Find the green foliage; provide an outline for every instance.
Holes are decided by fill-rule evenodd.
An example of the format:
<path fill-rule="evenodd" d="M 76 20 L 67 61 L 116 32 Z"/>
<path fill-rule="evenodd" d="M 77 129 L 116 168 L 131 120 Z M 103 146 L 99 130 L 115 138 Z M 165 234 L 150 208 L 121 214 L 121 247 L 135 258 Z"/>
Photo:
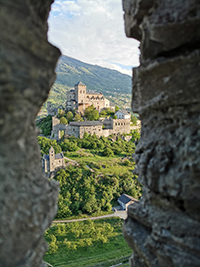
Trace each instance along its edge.
<path fill-rule="evenodd" d="M 133 124 L 134 125 L 138 124 L 137 123 L 137 117 L 133 115 L 131 115 L 131 121 Z"/>
<path fill-rule="evenodd" d="M 37 122 L 36 121 L 36 126 L 40 128 L 42 131 L 42 132 L 44 135 L 45 136 L 51 135 L 52 125 L 52 116 L 48 115 L 50 116 L 48 116 Z"/>
<path fill-rule="evenodd" d="M 106 147 L 103 152 L 103 155 L 107 157 L 110 157 L 114 155 L 113 151 L 110 149 L 112 148 Z"/>
<path fill-rule="evenodd" d="M 60 143 L 60 147 L 62 148 L 62 151 L 77 151 L 78 149 L 78 147 L 76 141 L 71 141 L 67 139 L 64 139 L 64 141 Z"/>
<path fill-rule="evenodd" d="M 123 224 L 123 220 L 119 218 L 107 218 L 109 219 L 96 220 L 94 221 L 88 220 L 81 222 L 77 222 L 57 224 L 52 225 L 45 233 L 45 238 L 49 245 L 52 241 L 52 236 L 54 236 L 56 241 L 54 241 L 58 248 L 59 249 L 52 251 L 50 248 L 43 259 L 54 266 L 58 266 L 71 267 L 80 266 L 80 258 L 81 260 L 81 266 L 95 266 L 100 264 L 102 266 L 112 266 L 111 262 L 116 263 L 122 262 L 122 257 L 126 256 L 127 261 L 131 254 L 131 250 L 126 243 L 122 235 L 121 229 Z M 104 265 L 109 259 L 109 263 Z"/>
<path fill-rule="evenodd" d="M 56 140 L 51 140 L 45 137 L 39 136 L 37 137 L 40 148 L 41 154 L 42 157 L 44 153 L 45 154 L 49 154 L 49 150 L 51 146 L 54 148 L 56 154 L 62 152 L 60 145 L 59 146 Z"/>
<path fill-rule="evenodd" d="M 74 116 L 72 112 L 70 111 L 68 111 L 66 115 L 66 117 L 68 121 L 72 121 Z"/>
<path fill-rule="evenodd" d="M 86 118 L 90 121 L 98 120 L 99 116 L 99 112 L 97 111 L 93 105 L 89 106 L 89 107 L 85 109 L 85 114 L 84 114 Z"/>
<path fill-rule="evenodd" d="M 74 118 L 76 122 L 77 121 L 83 121 L 83 118 L 78 114 L 76 114 Z"/>
<path fill-rule="evenodd" d="M 63 124 L 68 124 L 68 122 L 66 118 L 65 117 L 61 117 L 60 119 L 60 123 Z"/>
<path fill-rule="evenodd" d="M 116 113 L 119 109 L 119 107 L 117 106 L 115 106 L 115 111 Z"/>
<path fill-rule="evenodd" d="M 117 119 L 117 115 L 115 115 L 114 114 L 113 119 Z"/>
<path fill-rule="evenodd" d="M 65 112 L 64 110 L 60 109 L 58 111 L 58 118 L 60 118 L 64 116 Z"/>
<path fill-rule="evenodd" d="M 49 244 L 49 251 L 50 253 L 54 253 L 58 250 L 57 241 L 56 237 L 52 234 L 48 237 L 52 240 L 51 241 Z"/>
<path fill-rule="evenodd" d="M 135 147 L 134 139 L 128 142 L 119 137 L 117 141 L 113 142 L 111 139 L 104 137 L 99 138 L 95 135 L 92 136 L 85 133 L 83 139 L 76 138 L 72 136 L 58 143 L 56 140 L 50 140 L 44 137 L 38 137 L 38 141 L 41 149 L 41 154 L 48 154 L 51 146 L 55 148 L 55 153 L 59 153 L 62 151 L 67 151 L 67 157 L 74 159 L 79 163 L 79 167 L 70 165 L 65 170 L 61 169 L 57 173 L 54 179 L 60 182 L 60 193 L 58 201 L 58 209 L 57 218 L 65 218 L 73 215 L 98 213 L 102 211 L 110 211 L 112 207 L 111 205 L 111 201 L 117 201 L 117 199 L 123 192 L 137 198 L 141 195 L 142 190 L 141 186 L 138 182 L 136 177 L 132 173 L 135 164 L 130 156 L 134 153 Z M 123 156 L 126 154 L 126 160 L 118 159 L 118 155 Z M 138 137 L 138 132 L 133 132 L 133 137 Z"/>

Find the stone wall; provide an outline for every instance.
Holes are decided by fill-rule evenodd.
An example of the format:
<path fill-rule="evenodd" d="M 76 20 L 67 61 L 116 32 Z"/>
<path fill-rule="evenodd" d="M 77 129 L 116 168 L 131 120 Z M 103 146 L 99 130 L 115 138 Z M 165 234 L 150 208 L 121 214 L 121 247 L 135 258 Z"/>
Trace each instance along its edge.
<path fill-rule="evenodd" d="M 133 255 L 131 259 L 131 266 L 138 267 L 156 266 L 177 267 L 200 266 L 200 182 L 199 178 L 200 168 L 200 117 L 199 113 L 200 107 L 200 95 L 199 91 L 200 85 L 200 2 L 193 0 L 181 1 L 163 0 L 124 0 L 123 3 L 126 33 L 128 37 L 137 38 L 141 43 L 140 67 L 133 69 L 133 87 L 132 110 L 139 113 L 142 121 L 141 139 L 137 147 L 135 157 L 140 181 L 143 185 L 143 197 L 139 203 L 129 206 L 127 219 L 124 228 L 124 235 L 129 245 L 133 250 Z"/>
<path fill-rule="evenodd" d="M 55 79 L 55 74 L 54 70 L 60 54 L 59 50 L 51 45 L 47 41 L 47 20 L 52 0 L 41 1 L 37 0 L 27 0 L 23 1 L 9 0 L 0 0 L 0 48 L 0 156 L 0 246 L 0 266 L 7 267 L 13 266 L 24 267 L 35 267 L 42 266 L 43 257 L 47 249 L 43 236 L 45 231 L 49 226 L 56 213 L 57 208 L 56 201 L 58 193 L 58 183 L 47 180 L 42 172 L 40 153 L 36 136 L 35 124 L 34 120 L 43 102 L 47 99 L 48 93 Z"/>

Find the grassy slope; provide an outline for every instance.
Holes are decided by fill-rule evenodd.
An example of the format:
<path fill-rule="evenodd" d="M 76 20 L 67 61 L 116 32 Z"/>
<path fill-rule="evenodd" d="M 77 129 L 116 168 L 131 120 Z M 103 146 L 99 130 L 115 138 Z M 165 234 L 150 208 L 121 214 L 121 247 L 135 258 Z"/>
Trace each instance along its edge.
<path fill-rule="evenodd" d="M 118 155 L 114 155 L 113 157 L 109 157 L 101 156 L 92 153 L 91 154 L 92 150 L 81 149 L 81 153 L 80 151 L 74 152 L 67 152 L 67 154 L 65 154 L 67 157 L 80 163 L 83 162 L 87 164 L 93 169 L 97 172 L 106 174 L 110 174 L 121 175 L 126 172 L 133 171 L 135 164 L 134 162 L 131 162 L 129 166 L 125 166 L 123 165 L 124 159 L 123 161 L 124 154 Z M 87 156 L 83 155 L 86 154 Z"/>
<path fill-rule="evenodd" d="M 94 221 L 95 224 L 103 224 L 104 222 L 109 223 L 114 227 L 114 231 L 106 244 L 102 244 L 98 241 L 94 241 L 92 245 L 72 250 L 67 249 L 63 244 L 64 240 L 67 238 L 68 241 L 76 242 L 76 238 L 72 235 L 61 235 L 57 234 L 55 230 L 49 230 L 57 237 L 58 250 L 54 253 L 47 253 L 44 259 L 55 267 L 63 267 L 94 266 L 100 266 L 98 267 L 109 266 L 122 262 L 127 262 L 131 254 L 131 250 L 126 243 L 122 235 L 121 227 L 122 229 L 123 220 L 118 218 L 107 219 L 103 219 Z M 81 229 L 83 224 L 87 224 L 87 222 L 77 222 Z M 45 240 L 50 241 L 47 236 Z"/>

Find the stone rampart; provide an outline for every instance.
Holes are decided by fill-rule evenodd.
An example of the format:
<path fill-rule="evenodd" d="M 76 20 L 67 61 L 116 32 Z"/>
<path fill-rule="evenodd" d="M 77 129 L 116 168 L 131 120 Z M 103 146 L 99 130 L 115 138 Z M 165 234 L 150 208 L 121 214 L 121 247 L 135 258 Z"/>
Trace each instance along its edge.
<path fill-rule="evenodd" d="M 200 117 L 199 113 L 200 107 L 200 95 L 199 91 L 200 85 L 200 30 L 200 2 L 195 0 L 179 1 L 163 0 L 159 1 L 153 0 L 124 0 L 123 3 L 126 33 L 128 37 L 137 38 L 141 43 L 140 67 L 133 69 L 132 111 L 139 113 L 142 121 L 141 138 L 136 150 L 135 157 L 139 174 L 139 180 L 143 185 L 143 196 L 139 203 L 129 206 L 127 219 L 124 228 L 124 235 L 129 245 L 134 250 L 131 262 L 131 267 L 153 267 L 157 266 L 176 267 L 200 266 L 200 248 L 199 244 L 200 236 L 199 232 L 200 224 L 200 182 L 199 178 L 200 168 Z"/>
<path fill-rule="evenodd" d="M 56 77 L 54 71 L 60 54 L 59 50 L 47 42 L 47 20 L 52 0 L 40 1 L 22 1 L 10 0 L 8 1 L 0 0 L 0 31 L 1 35 L 0 40 L 0 64 L 1 68 L 0 75 L 0 180 L 0 266 L 7 267 L 15 266 L 24 267 L 36 267 L 43 266 L 43 257 L 47 249 L 47 246 L 44 240 L 44 232 L 50 225 L 56 213 L 57 209 L 58 184 L 54 181 L 48 181 L 42 171 L 39 146 L 36 138 L 37 134 L 35 128 L 35 118 L 43 103 L 47 99 L 49 91 Z"/>

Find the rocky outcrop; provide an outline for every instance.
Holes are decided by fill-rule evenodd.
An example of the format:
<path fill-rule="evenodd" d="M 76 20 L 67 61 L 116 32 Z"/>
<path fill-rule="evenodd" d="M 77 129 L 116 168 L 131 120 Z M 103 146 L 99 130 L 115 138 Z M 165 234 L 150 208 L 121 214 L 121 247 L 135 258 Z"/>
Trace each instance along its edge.
<path fill-rule="evenodd" d="M 182 1 L 162 0 L 123 0 L 125 27 L 127 36 L 141 41 L 140 67 L 133 69 L 133 87 L 132 110 L 139 113 L 142 121 L 141 139 L 135 153 L 135 157 L 140 181 L 143 185 L 144 195 L 139 203 L 129 206 L 127 220 L 124 227 L 124 235 L 129 245 L 134 250 L 130 261 L 132 266 L 137 267 L 156 266 L 177 267 L 200 266 L 200 182 L 199 178 L 200 168 L 200 95 L 199 91 L 200 85 L 200 30 L 200 2 L 193 0 Z"/>
<path fill-rule="evenodd" d="M 16 266 L 20 267 L 24 266 L 31 267 L 42 266 L 42 260 L 47 247 L 43 237 L 45 229 L 49 226 L 56 212 L 56 200 L 58 192 L 58 184 L 45 178 L 42 171 L 39 148 L 37 143 L 34 119 L 42 104 L 47 98 L 49 90 L 55 79 L 54 69 L 60 54 L 59 50 L 51 45 L 47 41 L 47 20 L 48 14 L 52 0 L 41 1 L 39 0 L 27 0 L 23 1 L 9 0 L 0 0 L 0 28 L 1 36 L 0 41 L 1 45 L 0 54 L 0 144 L 0 234 L 0 266 L 5 267 Z"/>

